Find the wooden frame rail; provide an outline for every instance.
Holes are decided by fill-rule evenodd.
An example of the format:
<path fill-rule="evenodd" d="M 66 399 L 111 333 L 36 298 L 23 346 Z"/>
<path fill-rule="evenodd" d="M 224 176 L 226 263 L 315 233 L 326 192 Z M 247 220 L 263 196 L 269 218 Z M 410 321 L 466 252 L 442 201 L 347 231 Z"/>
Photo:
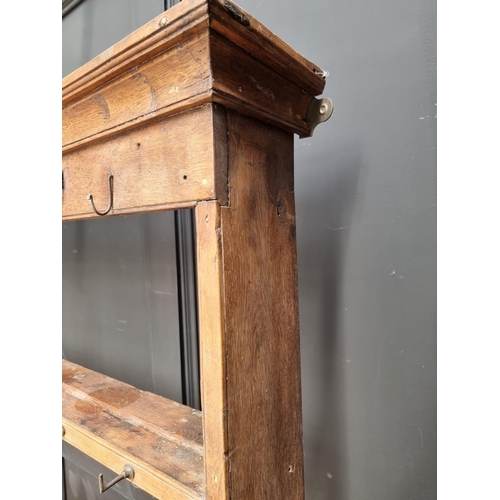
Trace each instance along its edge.
<path fill-rule="evenodd" d="M 160 499 L 179 499 L 204 498 L 203 442 L 201 412 L 148 392 L 142 391 L 124 383 L 67 361 L 63 361 L 62 377 L 63 383 L 63 424 L 65 440 L 109 468 L 115 470 L 123 468 L 124 461 L 135 470 L 134 484 Z"/>
<path fill-rule="evenodd" d="M 228 0 L 184 0 L 64 79 L 63 84 L 63 221 L 97 217 L 109 205 L 107 216 L 191 207 L 195 209 L 200 330 L 201 413 L 65 361 L 63 365 L 63 439 L 119 474 L 127 463 L 137 471 L 132 482 L 158 498 L 232 500 L 301 500 L 304 495 L 297 276 L 293 164 L 293 133 L 306 137 L 315 125 L 310 123 L 310 106 L 324 89 L 324 72 L 294 51 L 252 17 Z"/>

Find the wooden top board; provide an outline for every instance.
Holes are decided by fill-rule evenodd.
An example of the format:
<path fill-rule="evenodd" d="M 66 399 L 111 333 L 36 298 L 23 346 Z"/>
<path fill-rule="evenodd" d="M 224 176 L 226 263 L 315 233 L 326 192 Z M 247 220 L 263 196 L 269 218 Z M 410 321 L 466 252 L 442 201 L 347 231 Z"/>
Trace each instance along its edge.
<path fill-rule="evenodd" d="M 322 93 L 325 85 L 324 71 L 299 54 L 244 10 L 228 0 L 183 0 L 64 78 L 62 84 L 63 126 L 63 149 L 71 148 L 90 137 L 103 138 L 103 133 L 119 132 L 124 126 L 140 125 L 143 121 L 175 113 L 210 102 L 215 102 L 301 135 L 308 135 L 310 129 L 305 121 L 307 108 L 313 97 Z M 88 131 L 84 118 L 87 114 L 93 120 Z M 138 101 L 121 98 L 126 95 L 138 97 Z"/>

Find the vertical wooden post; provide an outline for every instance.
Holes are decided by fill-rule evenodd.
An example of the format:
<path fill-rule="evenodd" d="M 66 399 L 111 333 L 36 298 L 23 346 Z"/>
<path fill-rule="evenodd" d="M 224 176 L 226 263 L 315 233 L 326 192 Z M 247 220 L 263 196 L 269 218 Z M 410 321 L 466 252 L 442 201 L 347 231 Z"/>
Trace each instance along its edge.
<path fill-rule="evenodd" d="M 226 362 L 223 308 L 223 271 L 221 247 L 220 204 L 216 201 L 198 203 L 195 211 L 196 227 L 200 348 L 201 395 L 204 444 L 204 460 L 207 500 L 225 500 L 230 498 L 228 491 L 227 435 L 226 402 Z"/>
<path fill-rule="evenodd" d="M 211 436 L 205 444 L 207 498 L 239 500 L 296 500 L 304 497 L 299 333 L 293 166 L 293 135 L 257 120 L 227 111 L 229 204 L 218 209 L 217 202 L 200 203 L 197 209 L 198 259 L 200 302 L 202 397 L 205 436 Z M 219 469 L 217 484 L 227 474 L 228 497 L 222 495 L 222 486 L 214 484 L 212 476 Z M 223 404 L 214 407 L 222 398 Z M 215 443 L 213 435 L 219 436 Z"/>

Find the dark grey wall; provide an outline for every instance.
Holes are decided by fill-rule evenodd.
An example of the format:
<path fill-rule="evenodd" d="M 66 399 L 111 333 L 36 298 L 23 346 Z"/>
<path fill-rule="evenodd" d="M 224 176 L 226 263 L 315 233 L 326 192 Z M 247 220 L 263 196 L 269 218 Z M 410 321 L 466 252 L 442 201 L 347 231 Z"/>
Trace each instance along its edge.
<path fill-rule="evenodd" d="M 436 63 L 436 9 L 435 0 L 266 0 L 240 0 L 236 2 L 313 62 L 330 72 L 324 94 L 334 101 L 335 111 L 329 122 L 318 127 L 312 139 L 296 139 L 296 181 L 303 392 L 307 500 L 424 500 L 436 498 Z"/>

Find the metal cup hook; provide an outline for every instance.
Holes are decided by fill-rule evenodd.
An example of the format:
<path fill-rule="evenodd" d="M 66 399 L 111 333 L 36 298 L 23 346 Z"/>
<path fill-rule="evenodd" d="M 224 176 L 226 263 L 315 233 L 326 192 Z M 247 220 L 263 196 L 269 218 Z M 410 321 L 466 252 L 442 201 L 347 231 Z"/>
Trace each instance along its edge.
<path fill-rule="evenodd" d="M 99 212 L 96 208 L 93 200 L 93 196 L 94 195 L 90 194 L 86 198 L 90 201 L 92 208 L 96 214 L 100 216 L 104 216 L 108 214 L 112 208 L 113 206 L 113 175 L 111 172 L 108 176 L 109 190 L 109 203 L 107 209 L 103 212 Z"/>
<path fill-rule="evenodd" d="M 104 485 L 103 475 L 101 473 L 99 476 L 99 489 L 101 494 L 125 478 L 129 479 L 133 479 L 135 474 L 133 468 L 129 465 L 125 465 L 123 470 L 121 474 L 111 481 L 108 484 Z"/>

